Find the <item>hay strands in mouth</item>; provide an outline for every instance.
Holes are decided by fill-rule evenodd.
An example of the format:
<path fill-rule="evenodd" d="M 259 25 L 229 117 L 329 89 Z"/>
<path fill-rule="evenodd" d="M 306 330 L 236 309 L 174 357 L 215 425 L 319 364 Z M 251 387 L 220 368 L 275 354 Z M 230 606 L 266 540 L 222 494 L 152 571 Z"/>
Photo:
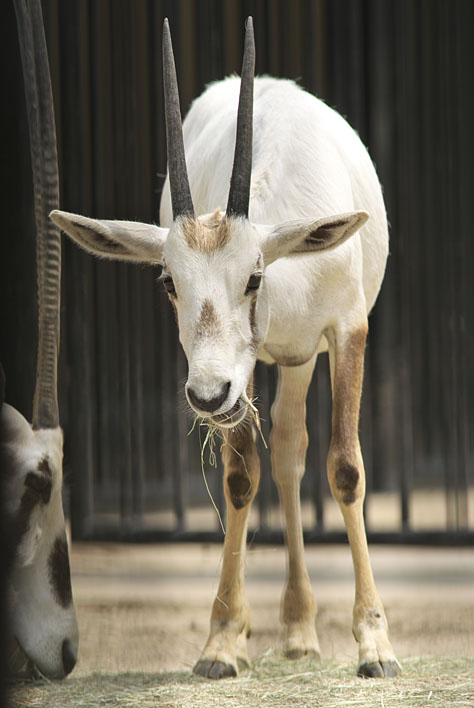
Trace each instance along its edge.
<path fill-rule="evenodd" d="M 250 409 L 252 413 L 255 425 L 259 433 L 266 450 L 268 447 L 262 432 L 260 418 L 258 410 L 252 401 L 247 395 L 245 391 L 244 391 L 241 396 L 242 399 L 247 405 Z"/>
<path fill-rule="evenodd" d="M 218 518 L 223 533 L 225 536 L 226 531 L 220 512 L 214 500 L 206 478 L 204 463 L 204 453 L 207 446 L 209 446 L 209 462 L 212 467 L 217 468 L 217 458 L 215 450 L 215 436 L 217 435 L 221 437 L 220 429 L 207 419 L 199 419 L 197 415 L 188 434 L 189 435 L 194 429 L 198 420 L 199 420 L 199 438 L 201 450 L 201 470 L 207 493 L 210 499 Z M 207 429 L 206 435 L 203 443 L 201 443 L 201 436 L 200 431 L 201 427 L 206 427 Z"/>

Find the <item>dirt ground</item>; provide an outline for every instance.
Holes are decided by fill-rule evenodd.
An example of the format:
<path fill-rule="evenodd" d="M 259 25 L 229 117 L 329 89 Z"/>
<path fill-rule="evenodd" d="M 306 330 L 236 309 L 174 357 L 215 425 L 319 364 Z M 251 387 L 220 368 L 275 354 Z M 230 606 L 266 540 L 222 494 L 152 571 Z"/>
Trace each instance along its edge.
<path fill-rule="evenodd" d="M 92 672 L 174 671 L 191 670 L 207 638 L 210 611 L 220 572 L 221 545 L 155 545 L 75 544 L 71 549 L 73 587 L 81 635 L 79 660 L 73 676 L 83 676 Z M 474 669 L 474 549 L 408 548 L 373 546 L 371 556 L 378 589 L 386 608 L 392 642 L 399 658 L 426 656 L 472 656 Z M 345 546 L 314 546 L 307 549 L 308 569 L 319 606 L 317 625 L 323 658 L 344 662 L 357 662 L 357 648 L 351 632 L 351 616 L 353 596 L 353 573 L 349 549 Z M 282 641 L 279 608 L 285 575 L 284 548 L 257 547 L 251 549 L 247 558 L 247 590 L 252 612 L 252 636 L 249 643 L 250 658 L 260 656 L 273 647 L 280 647 Z"/>

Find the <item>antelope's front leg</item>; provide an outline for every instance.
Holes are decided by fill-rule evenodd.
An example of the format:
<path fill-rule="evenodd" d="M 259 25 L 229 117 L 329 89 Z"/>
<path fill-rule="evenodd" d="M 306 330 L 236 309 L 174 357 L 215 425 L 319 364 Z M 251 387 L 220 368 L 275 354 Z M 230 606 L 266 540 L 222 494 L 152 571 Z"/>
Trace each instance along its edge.
<path fill-rule="evenodd" d="M 355 574 L 355 600 L 353 616 L 353 633 L 359 645 L 359 675 L 370 677 L 396 676 L 400 669 L 388 637 L 388 626 L 383 607 L 376 590 L 369 557 L 363 514 L 363 504 L 365 493 L 365 474 L 358 435 L 359 410 L 362 386 L 364 353 L 367 327 L 365 322 L 359 330 L 350 333 L 335 331 L 329 338 L 333 394 L 332 437 L 328 459 L 328 473 L 331 490 L 342 511 L 352 554 Z"/>
<path fill-rule="evenodd" d="M 244 422 L 238 430 L 224 432 L 223 458 L 224 466 L 224 486 L 227 514 L 227 525 L 223 553 L 222 571 L 217 595 L 212 608 L 209 637 L 199 660 L 193 669 L 196 674 L 211 678 L 221 678 L 238 675 L 238 663 L 249 665 L 246 642 L 250 632 L 250 615 L 244 587 L 244 569 L 248 515 L 251 503 L 257 491 L 260 473 L 260 466 L 251 423 Z"/>
<path fill-rule="evenodd" d="M 315 355 L 307 364 L 295 367 L 279 367 L 279 382 L 276 398 L 272 408 L 272 416 L 273 426 L 271 436 L 272 473 L 278 488 L 281 503 L 285 518 L 285 533 L 288 552 L 288 580 L 282 603 L 281 614 L 286 630 L 284 649 L 287 656 L 294 659 L 308 654 L 318 658 L 320 651 L 315 625 L 317 607 L 305 563 L 300 502 L 300 482 L 305 470 L 305 460 L 308 438 L 306 427 L 306 397 L 316 359 Z"/>

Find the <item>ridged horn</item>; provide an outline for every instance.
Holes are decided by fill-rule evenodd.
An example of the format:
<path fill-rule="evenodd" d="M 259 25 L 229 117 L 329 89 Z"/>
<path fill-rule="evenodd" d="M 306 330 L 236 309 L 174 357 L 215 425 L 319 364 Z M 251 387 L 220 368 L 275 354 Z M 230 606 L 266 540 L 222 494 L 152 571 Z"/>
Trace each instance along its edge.
<path fill-rule="evenodd" d="M 182 124 L 178 89 L 175 64 L 168 19 L 165 18 L 163 26 L 163 77 L 165 112 L 168 168 L 173 215 L 174 220 L 180 216 L 194 217 L 194 209 L 191 196 L 185 158 Z"/>
<path fill-rule="evenodd" d="M 57 375 L 59 348 L 61 250 L 60 230 L 48 217 L 50 212 L 59 207 L 59 176 L 58 172 L 54 110 L 49 66 L 40 0 L 14 0 L 21 54 L 29 130 L 34 189 L 37 255 L 38 307 L 38 347 L 36 381 L 33 405 L 33 428 L 55 428 L 59 426 L 59 416 L 57 390 Z"/>
<path fill-rule="evenodd" d="M 244 51 L 242 66 L 239 102 L 238 110 L 234 159 L 227 208 L 226 212 L 228 216 L 242 216 L 248 218 L 252 161 L 253 115 L 253 92 L 255 61 L 255 48 L 253 26 L 253 18 L 249 17 L 246 24 Z"/>

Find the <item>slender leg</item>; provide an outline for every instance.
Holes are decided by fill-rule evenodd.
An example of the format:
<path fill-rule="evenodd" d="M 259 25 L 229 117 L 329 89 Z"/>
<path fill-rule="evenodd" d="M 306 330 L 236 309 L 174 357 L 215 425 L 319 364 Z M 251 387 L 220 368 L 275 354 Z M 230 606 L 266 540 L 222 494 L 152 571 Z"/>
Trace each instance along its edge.
<path fill-rule="evenodd" d="M 306 397 L 316 360 L 315 355 L 306 365 L 295 367 L 279 367 L 279 384 L 276 398 L 272 408 L 271 458 L 272 462 L 272 472 L 279 491 L 280 500 L 284 511 L 286 539 L 288 551 L 288 580 L 282 603 L 282 621 L 287 629 L 284 648 L 287 657 L 296 658 L 306 654 L 319 657 L 319 646 L 315 625 L 317 607 L 305 563 L 300 504 L 300 482 L 305 470 L 305 458 L 308 441 L 306 426 Z"/>
<path fill-rule="evenodd" d="M 353 616 L 353 633 L 359 645 L 359 675 L 373 677 L 394 676 L 401 670 L 388 638 L 388 626 L 383 607 L 376 590 L 369 558 L 363 514 L 363 502 L 365 494 L 365 475 L 358 434 L 359 411 L 362 386 L 364 353 L 367 331 L 366 321 L 358 330 L 347 332 L 335 330 L 328 337 L 330 352 L 332 387 L 333 391 L 332 437 L 328 459 L 328 475 L 332 493 L 342 512 L 352 553 L 355 575 L 355 600 Z"/>
<path fill-rule="evenodd" d="M 218 592 L 212 608 L 209 637 L 200 658 L 194 668 L 194 673 L 211 678 L 220 678 L 237 675 L 239 663 L 249 665 L 246 642 L 250 632 L 250 615 L 244 587 L 244 568 L 248 515 L 251 503 L 258 489 L 260 473 L 260 465 L 254 437 L 254 431 L 251 423 L 244 423 L 237 431 L 225 430 L 222 453 L 224 464 L 224 486 L 227 514 L 227 525 L 223 551 L 223 564 Z"/>

